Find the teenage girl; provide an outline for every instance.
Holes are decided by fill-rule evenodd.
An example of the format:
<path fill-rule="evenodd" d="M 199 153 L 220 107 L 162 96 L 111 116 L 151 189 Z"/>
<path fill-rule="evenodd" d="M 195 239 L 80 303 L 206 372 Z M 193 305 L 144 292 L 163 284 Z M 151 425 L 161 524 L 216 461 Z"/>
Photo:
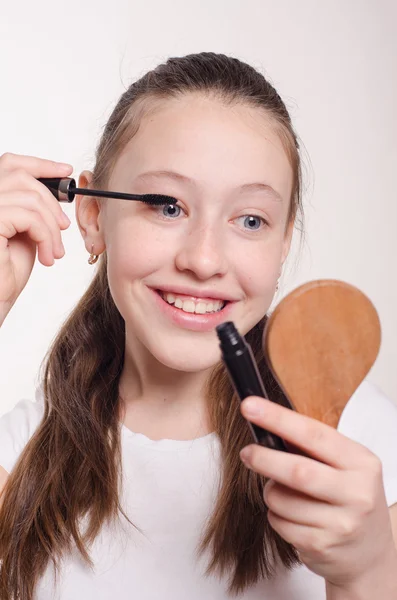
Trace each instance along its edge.
<path fill-rule="evenodd" d="M 266 367 L 261 346 L 262 331 L 291 242 L 295 222 L 301 218 L 301 162 L 298 141 L 283 101 L 263 75 L 247 64 L 221 54 L 204 53 L 169 59 L 131 85 L 114 108 L 97 148 L 95 167 L 80 174 L 79 187 L 171 195 L 179 201 L 174 205 L 153 207 L 140 202 L 77 196 L 76 219 L 92 264 L 99 260 L 94 279 L 62 327 L 47 355 L 35 401 L 23 400 L 0 419 L 0 598 L 27 600 L 126 599 L 221 600 L 234 597 L 250 600 L 381 600 L 397 598 L 397 406 L 380 391 L 365 381 L 347 404 L 337 430 L 287 408 L 283 394 Z M 7 153 L 0 157 L 0 323 L 4 320 L 28 281 L 36 258 L 47 267 L 65 255 L 60 233 L 71 225 L 57 200 L 37 178 L 72 176 L 72 166 L 33 157 Z M 223 366 L 215 326 L 231 319 L 253 348 L 265 384 L 275 402 L 255 397 L 238 402 Z M 309 456 L 280 452 L 253 443 L 247 419 L 302 448 Z"/>

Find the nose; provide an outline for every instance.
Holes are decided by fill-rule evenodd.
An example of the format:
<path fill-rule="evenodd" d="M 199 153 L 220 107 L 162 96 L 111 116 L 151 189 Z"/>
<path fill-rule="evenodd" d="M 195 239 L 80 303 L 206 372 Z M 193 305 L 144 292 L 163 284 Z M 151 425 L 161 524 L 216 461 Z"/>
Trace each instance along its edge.
<path fill-rule="evenodd" d="M 181 271 L 190 271 L 197 279 L 206 280 L 216 276 L 223 276 L 227 271 L 228 262 L 226 257 L 224 244 L 220 235 L 211 227 L 206 226 L 202 226 L 192 231 L 190 230 L 188 234 L 184 239 L 180 249 L 176 256 L 176 267 Z"/>

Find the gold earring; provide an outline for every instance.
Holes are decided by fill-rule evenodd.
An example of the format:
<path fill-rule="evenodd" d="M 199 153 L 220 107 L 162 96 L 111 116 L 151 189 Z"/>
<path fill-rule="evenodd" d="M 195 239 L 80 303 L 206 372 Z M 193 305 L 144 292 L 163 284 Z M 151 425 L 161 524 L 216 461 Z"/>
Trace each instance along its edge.
<path fill-rule="evenodd" d="M 93 252 L 94 244 L 92 244 L 90 258 L 89 256 L 88 263 L 91 265 L 97 262 L 99 255 L 94 254 Z"/>

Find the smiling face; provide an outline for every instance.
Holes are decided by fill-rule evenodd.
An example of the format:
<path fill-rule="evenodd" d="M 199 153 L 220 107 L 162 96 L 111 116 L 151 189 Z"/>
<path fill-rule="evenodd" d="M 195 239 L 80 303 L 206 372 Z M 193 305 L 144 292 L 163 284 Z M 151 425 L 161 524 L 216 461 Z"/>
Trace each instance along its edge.
<path fill-rule="evenodd" d="M 177 206 L 151 207 L 143 203 L 109 199 L 102 206 L 95 232 L 86 227 L 86 243 L 89 251 L 93 242 L 97 253 L 102 245 L 107 251 L 109 284 L 113 298 L 125 321 L 127 346 L 131 353 L 142 352 L 170 368 L 185 371 L 199 371 L 213 366 L 221 357 L 215 325 L 232 320 L 243 336 L 265 315 L 271 303 L 282 264 L 288 253 L 293 228 L 287 226 L 293 175 L 286 153 L 271 121 L 258 109 L 243 106 L 227 107 L 218 100 L 190 94 L 180 98 L 163 101 L 160 108 L 143 119 L 137 132 L 124 149 L 117 161 L 107 189 L 141 194 L 148 193 L 165 194 L 177 198 Z"/>

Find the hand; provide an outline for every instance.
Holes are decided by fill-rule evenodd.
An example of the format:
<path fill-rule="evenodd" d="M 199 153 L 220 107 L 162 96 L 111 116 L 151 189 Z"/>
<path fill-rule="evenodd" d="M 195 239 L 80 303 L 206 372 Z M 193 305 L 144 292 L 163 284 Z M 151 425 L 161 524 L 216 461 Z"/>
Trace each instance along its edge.
<path fill-rule="evenodd" d="M 303 563 L 311 570 L 335 586 L 348 586 L 363 577 L 366 572 L 382 564 L 385 555 L 395 549 L 389 513 L 384 491 L 381 460 L 364 446 L 343 435 L 333 428 L 319 421 L 259 397 L 252 397 L 241 402 L 241 413 L 248 420 L 276 434 L 305 452 L 305 456 L 274 450 L 254 443 L 242 450 L 240 457 L 247 450 L 246 466 L 269 479 L 264 488 L 264 500 L 268 508 L 269 523 L 280 536 L 296 548 Z M 246 410 L 252 400 L 261 412 L 255 418 Z"/>
<path fill-rule="evenodd" d="M 17 155 L 8 153 L 0 156 L 0 324 L 16 300 L 28 281 L 34 264 L 37 245 L 39 261 L 46 266 L 54 265 L 54 258 L 60 258 L 65 254 L 61 238 L 61 230 L 67 228 L 70 222 L 56 199 L 46 186 L 36 180 L 40 177 L 66 177 L 73 171 L 71 166 L 62 167 L 61 163 L 29 156 Z"/>

